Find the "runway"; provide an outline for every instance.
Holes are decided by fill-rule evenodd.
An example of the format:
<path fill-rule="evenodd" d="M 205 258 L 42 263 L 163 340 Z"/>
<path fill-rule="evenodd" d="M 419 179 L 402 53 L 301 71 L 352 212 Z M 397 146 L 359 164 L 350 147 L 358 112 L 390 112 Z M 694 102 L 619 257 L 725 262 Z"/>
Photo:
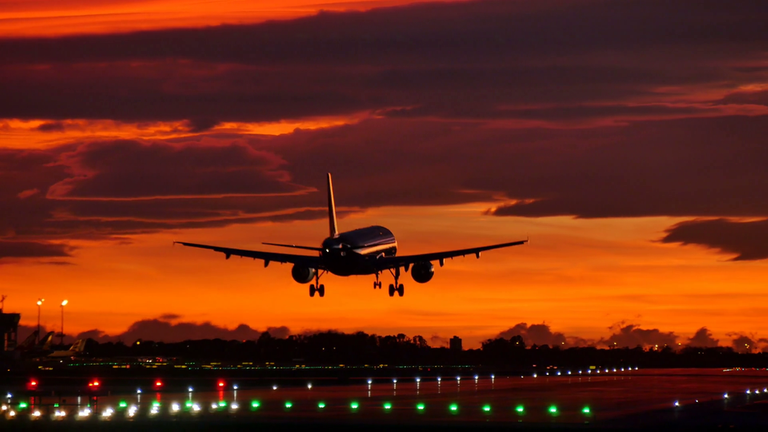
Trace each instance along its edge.
<path fill-rule="evenodd" d="M 610 371 L 551 371 L 548 375 L 460 376 L 354 379 L 347 385 L 324 385 L 309 379 L 300 386 L 294 381 L 288 386 L 276 380 L 274 384 L 257 386 L 231 379 L 190 386 L 186 392 L 155 391 L 151 388 L 122 389 L 91 399 L 87 393 L 38 397 L 20 409 L 21 400 L 15 399 L 5 403 L 3 426 L 24 425 L 39 428 L 84 425 L 148 422 L 159 427 L 177 423 L 192 424 L 245 424 L 250 423 L 307 425 L 327 423 L 337 425 L 381 425 L 461 427 L 582 427 L 615 428 L 663 427 L 677 425 L 768 425 L 768 370 L 707 370 L 683 369 Z"/>

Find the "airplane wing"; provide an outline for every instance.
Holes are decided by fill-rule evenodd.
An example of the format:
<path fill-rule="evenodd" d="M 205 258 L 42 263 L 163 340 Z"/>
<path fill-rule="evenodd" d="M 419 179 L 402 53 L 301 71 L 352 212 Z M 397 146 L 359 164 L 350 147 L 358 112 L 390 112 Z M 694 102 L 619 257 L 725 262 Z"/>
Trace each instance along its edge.
<path fill-rule="evenodd" d="M 526 244 L 529 240 L 518 241 L 472 248 L 450 251 L 413 255 L 386 257 L 375 259 L 375 266 L 381 270 L 393 269 L 405 266 L 406 272 L 412 264 L 419 262 L 425 262 L 438 261 L 442 267 L 445 259 L 461 256 L 471 255 L 475 255 L 479 258 L 481 252 L 489 250 L 502 248 Z"/>
<path fill-rule="evenodd" d="M 220 252 L 225 254 L 225 258 L 229 259 L 231 255 L 263 260 L 266 267 L 272 262 L 297 264 L 311 268 L 320 269 L 326 269 L 321 264 L 320 258 L 316 256 L 299 255 L 291 254 L 267 252 L 246 250 L 206 245 L 184 242 L 174 242 L 174 244 L 180 244 L 186 246 L 212 250 L 216 252 Z"/>

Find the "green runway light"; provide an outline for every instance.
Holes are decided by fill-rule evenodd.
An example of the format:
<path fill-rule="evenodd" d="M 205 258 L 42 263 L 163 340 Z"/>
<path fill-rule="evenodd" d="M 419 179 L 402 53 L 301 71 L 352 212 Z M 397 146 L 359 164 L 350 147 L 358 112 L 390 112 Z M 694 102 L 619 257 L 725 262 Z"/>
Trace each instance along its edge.
<path fill-rule="evenodd" d="M 553 405 L 549 407 L 549 413 L 553 414 L 557 413 L 557 407 Z"/>
<path fill-rule="evenodd" d="M 227 402 L 225 401 L 221 401 L 218 403 L 219 407 L 225 407 L 227 406 Z"/>
<path fill-rule="evenodd" d="M 587 406 L 586 406 L 582 409 L 582 413 L 587 414 L 589 414 L 591 411 L 589 407 Z"/>
<path fill-rule="evenodd" d="M 523 405 L 519 405 L 514 409 L 519 413 L 523 413 L 524 411 L 524 407 Z"/>
<path fill-rule="evenodd" d="M 126 401 L 121 400 L 118 405 L 119 408 L 127 408 L 128 405 Z"/>
<path fill-rule="evenodd" d="M 24 409 L 28 407 L 28 404 L 25 402 L 20 402 L 19 405 L 19 409 Z"/>
<path fill-rule="evenodd" d="M 392 408 L 392 404 L 388 402 L 386 402 L 383 404 L 383 408 L 386 410 L 391 410 Z"/>
<path fill-rule="evenodd" d="M 191 401 L 186 401 L 185 404 L 185 408 L 189 409 L 193 407 L 193 402 Z"/>
<path fill-rule="evenodd" d="M 322 401 L 318 403 L 318 408 L 322 409 L 326 407 L 326 404 Z"/>
<path fill-rule="evenodd" d="M 359 408 L 359 403 L 355 401 L 354 401 L 350 403 L 350 408 L 354 410 L 355 410 Z"/>
<path fill-rule="evenodd" d="M 286 409 L 290 409 L 293 405 L 292 402 L 288 401 L 285 402 L 285 407 Z"/>
<path fill-rule="evenodd" d="M 153 401 L 152 406 L 155 407 L 160 407 L 161 403 L 157 401 Z"/>
<path fill-rule="evenodd" d="M 450 411 L 452 411 L 454 412 L 458 410 L 458 404 L 457 404 L 454 403 L 449 406 Z"/>
<path fill-rule="evenodd" d="M 490 412 L 491 410 L 491 406 L 489 405 L 484 405 L 482 408 L 484 412 Z"/>
<path fill-rule="evenodd" d="M 419 403 L 420 404 L 417 404 L 416 408 L 418 409 L 416 410 L 423 411 L 425 408 L 425 404 L 421 403 Z"/>
<path fill-rule="evenodd" d="M 260 407 L 260 401 L 256 400 L 253 400 L 251 403 L 251 407 L 252 409 L 256 409 Z"/>

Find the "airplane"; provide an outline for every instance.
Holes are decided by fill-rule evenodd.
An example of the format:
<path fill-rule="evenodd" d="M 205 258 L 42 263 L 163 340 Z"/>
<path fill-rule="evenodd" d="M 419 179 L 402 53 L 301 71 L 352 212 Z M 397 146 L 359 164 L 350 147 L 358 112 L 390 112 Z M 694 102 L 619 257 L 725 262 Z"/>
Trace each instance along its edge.
<path fill-rule="evenodd" d="M 60 350 L 54 351 L 47 355 L 47 358 L 71 358 L 80 356 L 84 354 L 87 342 L 87 339 L 78 339 L 71 345 L 69 349 L 65 350 Z"/>
<path fill-rule="evenodd" d="M 228 260 L 232 255 L 263 260 L 266 268 L 271 262 L 288 263 L 293 264 L 291 275 L 297 283 L 305 284 L 315 280 L 309 287 L 309 297 L 314 297 L 316 293 L 323 298 L 325 293 L 325 286 L 319 283 L 320 277 L 327 273 L 339 276 L 366 275 L 375 275 L 374 288 L 381 289 L 382 285 L 379 279 L 379 274 L 389 270 L 394 279 L 394 284 L 389 284 L 389 296 L 393 298 L 396 292 L 401 298 L 404 294 L 404 285 L 399 283 L 401 267 L 407 273 L 410 267 L 412 278 L 418 283 L 426 283 L 434 277 L 433 261 L 437 261 L 442 268 L 445 259 L 461 256 L 474 255 L 479 259 L 481 252 L 489 250 L 526 244 L 529 240 L 523 240 L 465 249 L 415 255 L 397 256 L 397 242 L 392 232 L 385 227 L 376 225 L 340 233 L 338 229 L 331 173 L 327 173 L 329 231 L 331 235 L 323 241 L 320 247 L 304 246 L 290 244 L 262 243 L 266 245 L 319 252 L 317 256 L 290 254 L 239 249 L 177 241 L 173 243 L 223 253 Z"/>

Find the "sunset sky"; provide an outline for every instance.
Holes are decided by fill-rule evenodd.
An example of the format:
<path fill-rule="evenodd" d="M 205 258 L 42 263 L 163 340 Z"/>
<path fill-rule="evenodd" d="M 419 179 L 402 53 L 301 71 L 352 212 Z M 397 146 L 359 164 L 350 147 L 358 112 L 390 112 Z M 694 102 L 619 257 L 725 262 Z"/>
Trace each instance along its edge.
<path fill-rule="evenodd" d="M 471 349 L 487 338 L 524 333 L 528 342 L 574 345 L 701 344 L 744 345 L 768 350 L 768 8 L 763 0 L 489 0 L 464 2 L 344 1 L 18 0 L 0 0 L 0 294 L 7 294 L 6 312 L 21 312 L 24 327 L 37 326 L 37 298 L 44 298 L 41 320 L 46 329 L 59 330 L 61 300 L 67 298 L 65 332 L 72 337 L 180 339 L 210 337 L 251 338 L 266 330 L 279 335 L 333 329 L 348 332 L 421 335 L 436 347 L 458 334 Z M 403 299 L 372 288 L 373 277 L 324 276 L 325 298 L 309 298 L 307 286 L 293 282 L 289 265 L 270 264 L 172 245 L 174 240 L 281 252 L 260 242 L 318 245 L 328 233 L 325 206 L 325 172 L 333 173 L 341 231 L 379 223 L 394 231 L 402 255 L 486 245 L 530 237 L 530 244 L 447 261 L 429 284 L 419 285 L 406 275 Z"/>

